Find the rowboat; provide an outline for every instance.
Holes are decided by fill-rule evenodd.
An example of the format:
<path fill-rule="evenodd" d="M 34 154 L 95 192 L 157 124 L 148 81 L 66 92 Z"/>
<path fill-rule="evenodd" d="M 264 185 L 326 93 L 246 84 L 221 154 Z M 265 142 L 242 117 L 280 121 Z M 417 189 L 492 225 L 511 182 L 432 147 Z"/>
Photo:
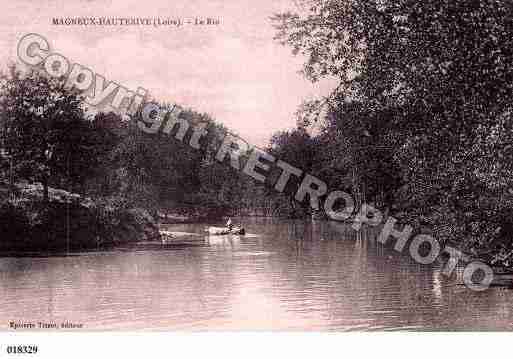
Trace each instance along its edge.
<path fill-rule="evenodd" d="M 234 227 L 230 230 L 229 228 L 225 227 L 208 227 L 208 228 L 204 230 L 206 231 L 211 235 L 227 235 L 231 234 L 236 235 L 244 235 L 246 230 L 242 227 L 237 227 L 239 226 L 235 227 Z"/>

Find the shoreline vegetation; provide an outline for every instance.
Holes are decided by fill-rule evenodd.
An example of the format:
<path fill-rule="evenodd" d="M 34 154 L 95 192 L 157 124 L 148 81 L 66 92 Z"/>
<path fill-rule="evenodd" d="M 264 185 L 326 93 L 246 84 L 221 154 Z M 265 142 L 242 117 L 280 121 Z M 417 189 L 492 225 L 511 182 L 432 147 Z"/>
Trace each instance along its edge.
<path fill-rule="evenodd" d="M 0 256 L 26 256 L 67 255 L 71 253 L 90 250 L 106 250 L 126 245 L 149 245 L 153 243 L 164 243 L 168 246 L 189 246 L 197 244 L 198 240 L 185 239 L 192 233 L 162 231 L 160 227 L 185 224 L 204 223 L 222 220 L 219 215 L 213 216 L 207 211 L 187 206 L 171 209 L 161 209 L 152 214 L 148 210 L 131 206 L 113 199 L 93 199 L 63 190 L 48 188 L 49 202 L 45 204 L 43 200 L 43 189 L 40 184 L 16 183 L 14 193 L 3 184 L 0 188 L 0 239 Z M 510 267 L 493 265 L 493 253 L 476 253 L 455 242 L 449 244 L 462 252 L 465 257 L 483 261 L 491 265 L 495 273 L 511 275 L 513 271 Z M 243 213 L 228 213 L 231 217 L 287 218 L 283 216 L 274 216 L 261 211 L 249 210 Z M 305 221 L 331 221 L 327 216 L 318 214 L 305 217 L 287 217 L 291 219 L 301 219 Z M 433 234 L 432 230 L 426 226 L 421 226 L 418 231 L 425 234 Z M 350 219 L 342 223 L 350 225 L 354 222 Z"/>
<path fill-rule="evenodd" d="M 309 187 L 310 200 L 295 201 L 294 196 L 307 174 L 313 174 L 329 187 L 345 191 L 354 198 L 356 212 L 366 203 L 397 219 L 398 232 L 407 224 L 418 231 L 428 231 L 438 240 L 504 270 L 513 269 L 513 114 L 511 106 L 513 83 L 512 21 L 513 8 L 498 1 L 451 1 L 450 5 L 436 1 L 418 2 L 411 6 L 403 1 L 377 2 L 350 2 L 340 7 L 338 1 L 308 0 L 303 13 L 286 12 L 272 17 L 278 41 L 306 57 L 302 73 L 313 82 L 329 78 L 338 80 L 339 85 L 327 96 L 303 103 L 297 111 L 297 128 L 274 133 L 264 151 L 295 169 L 279 194 L 274 190 L 284 171 L 271 166 L 262 184 L 227 164 L 228 158 L 217 159 L 217 153 L 229 131 L 209 115 L 166 102 L 157 103 L 165 130 L 145 134 L 137 124 L 147 123 L 140 112 L 123 117 L 118 113 L 85 113 L 84 93 L 66 87 L 64 79 L 45 74 L 40 68 L 20 69 L 13 66 L 1 77 L 0 98 L 1 151 L 0 159 L 2 238 L 1 248 L 62 247 L 71 234 L 76 235 L 71 246 L 104 245 L 151 239 L 158 232 L 158 220 L 181 223 L 229 215 L 258 214 L 273 217 L 298 218 L 327 217 L 310 207 L 316 188 Z M 326 198 L 318 194 L 314 201 L 323 209 Z M 343 210 L 343 203 L 334 204 L 333 211 Z M 249 157 L 241 154 L 239 161 L 249 161 Z M 194 148 L 186 145 L 197 139 Z"/>
<path fill-rule="evenodd" d="M 3 198 L 0 207 L 0 253 L 46 252 L 60 252 L 85 250 L 111 247 L 123 244 L 160 239 L 158 223 L 146 209 L 130 206 L 114 199 L 100 199 L 95 200 L 62 190 L 49 188 L 48 193 L 48 202 L 43 202 L 43 190 L 42 185 L 24 184 L 16 184 L 15 197 Z"/>

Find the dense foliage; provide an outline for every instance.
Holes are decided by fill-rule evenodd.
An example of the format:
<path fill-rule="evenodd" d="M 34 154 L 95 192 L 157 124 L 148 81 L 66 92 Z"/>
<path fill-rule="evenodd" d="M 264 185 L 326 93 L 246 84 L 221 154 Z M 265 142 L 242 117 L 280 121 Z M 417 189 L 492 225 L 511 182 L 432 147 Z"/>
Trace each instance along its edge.
<path fill-rule="evenodd" d="M 2 79 L 0 94 L 0 107 L 2 130 L 2 150 L 1 163 L 3 187 L 2 194 L 16 194 L 15 184 L 21 182 L 43 184 L 43 202 L 49 202 L 49 188 L 62 189 L 100 200 L 108 199 L 116 207 L 123 208 L 127 206 L 149 208 L 152 213 L 174 211 L 192 212 L 197 216 L 206 216 L 246 212 L 254 205 L 249 194 L 254 186 L 247 177 L 214 159 L 227 130 L 214 122 L 209 116 L 175 106 L 162 104 L 162 108 L 172 109 L 190 125 L 183 140 L 175 139 L 176 129 L 171 133 L 151 135 L 141 131 L 137 124 L 141 114 L 133 115 L 128 122 L 116 113 L 86 114 L 81 94 L 66 88 L 63 79 L 51 78 L 35 71 L 23 72 L 13 67 Z M 200 149 L 192 148 L 189 144 L 194 128 L 205 125 L 206 135 L 200 138 Z"/>
<path fill-rule="evenodd" d="M 307 57 L 303 73 L 313 81 L 328 77 L 338 79 L 339 85 L 330 96 L 303 105 L 299 125 L 307 127 L 319 119 L 322 105 L 329 110 L 322 123 L 324 132 L 315 138 L 324 150 L 319 150 L 322 175 L 329 181 L 340 181 L 342 187 L 345 174 L 352 171 L 353 193 L 360 192 L 371 201 L 381 202 L 391 207 L 396 215 L 410 222 L 430 224 L 440 240 L 456 240 L 476 251 L 497 251 L 497 245 L 512 249 L 511 215 L 513 208 L 511 167 L 513 163 L 511 112 L 513 69 L 510 65 L 513 59 L 513 2 L 497 0 L 468 1 L 464 0 L 439 1 L 385 0 L 363 1 L 341 0 L 308 0 L 294 13 L 290 12 L 274 16 L 278 39 Z"/>
<path fill-rule="evenodd" d="M 513 247 L 513 192 L 512 188 L 513 130 L 511 123 L 511 103 L 513 87 L 513 2 L 504 0 L 368 0 L 303 0 L 296 11 L 276 15 L 273 20 L 277 30 L 277 39 L 307 58 L 302 73 L 313 82 L 326 78 L 337 79 L 338 85 L 329 96 L 305 103 L 299 108 L 298 129 L 278 133 L 272 138 L 268 149 L 274 156 L 326 181 L 330 188 L 350 190 L 359 204 L 369 202 L 408 222 L 431 226 L 439 241 L 456 240 L 469 250 L 492 255 L 491 260 L 509 264 Z M 180 116 L 192 125 L 204 124 L 208 131 L 199 150 L 189 147 L 190 132 L 181 141 L 163 134 L 149 135 L 140 131 L 136 124 L 138 114 L 125 123 L 118 114 L 101 112 L 88 119 L 82 107 L 80 94 L 67 90 L 59 79 L 49 79 L 36 73 L 22 75 L 13 70 L 2 79 L 0 102 L 2 129 L 2 179 L 12 187 L 2 186 L 2 195 L 13 192 L 13 181 L 42 182 L 48 200 L 48 187 L 65 189 L 95 198 L 107 199 L 118 206 L 144 206 L 153 212 L 179 209 L 201 215 L 232 213 L 299 216 L 312 214 L 307 205 L 294 202 L 292 195 L 298 178 L 293 179 L 283 194 L 274 193 L 271 188 L 255 183 L 242 173 L 216 161 L 215 153 L 227 130 L 206 115 L 180 108 Z M 272 186 L 277 174 L 272 172 L 267 181 Z M 13 213 L 22 223 L 25 219 L 13 208 Z M 5 205 L 1 211 L 9 211 L 13 206 Z"/>

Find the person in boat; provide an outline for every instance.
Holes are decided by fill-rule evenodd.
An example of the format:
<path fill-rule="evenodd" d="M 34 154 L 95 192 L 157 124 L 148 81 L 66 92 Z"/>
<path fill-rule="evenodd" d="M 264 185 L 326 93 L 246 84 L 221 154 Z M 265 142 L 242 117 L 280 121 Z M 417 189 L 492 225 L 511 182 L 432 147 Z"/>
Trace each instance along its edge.
<path fill-rule="evenodd" d="M 226 225 L 229 230 L 231 231 L 233 228 L 233 222 L 232 224 L 231 218 L 228 218 Z"/>

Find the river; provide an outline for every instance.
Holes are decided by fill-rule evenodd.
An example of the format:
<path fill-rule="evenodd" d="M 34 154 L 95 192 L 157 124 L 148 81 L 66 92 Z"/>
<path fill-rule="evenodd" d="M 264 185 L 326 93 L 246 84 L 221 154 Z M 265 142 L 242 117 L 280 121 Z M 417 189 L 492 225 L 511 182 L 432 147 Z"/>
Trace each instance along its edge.
<path fill-rule="evenodd" d="M 302 330 L 325 331 L 438 330 L 512 330 L 513 326 L 512 291 L 502 288 L 491 288 L 483 292 L 474 292 L 465 287 L 458 276 L 447 278 L 441 275 L 441 265 L 419 265 L 405 254 L 400 254 L 377 243 L 373 232 L 355 233 L 349 226 L 323 222 L 306 223 L 299 221 L 259 219 L 243 219 L 249 235 L 242 237 L 204 237 L 205 224 L 172 225 L 169 230 L 196 234 L 190 238 L 201 239 L 195 245 L 178 247 L 151 245 L 142 245 L 118 248 L 113 250 L 41 257 L 0 258 L 0 329 L 7 330 L 9 321 L 26 322 L 82 323 L 86 330 Z"/>

